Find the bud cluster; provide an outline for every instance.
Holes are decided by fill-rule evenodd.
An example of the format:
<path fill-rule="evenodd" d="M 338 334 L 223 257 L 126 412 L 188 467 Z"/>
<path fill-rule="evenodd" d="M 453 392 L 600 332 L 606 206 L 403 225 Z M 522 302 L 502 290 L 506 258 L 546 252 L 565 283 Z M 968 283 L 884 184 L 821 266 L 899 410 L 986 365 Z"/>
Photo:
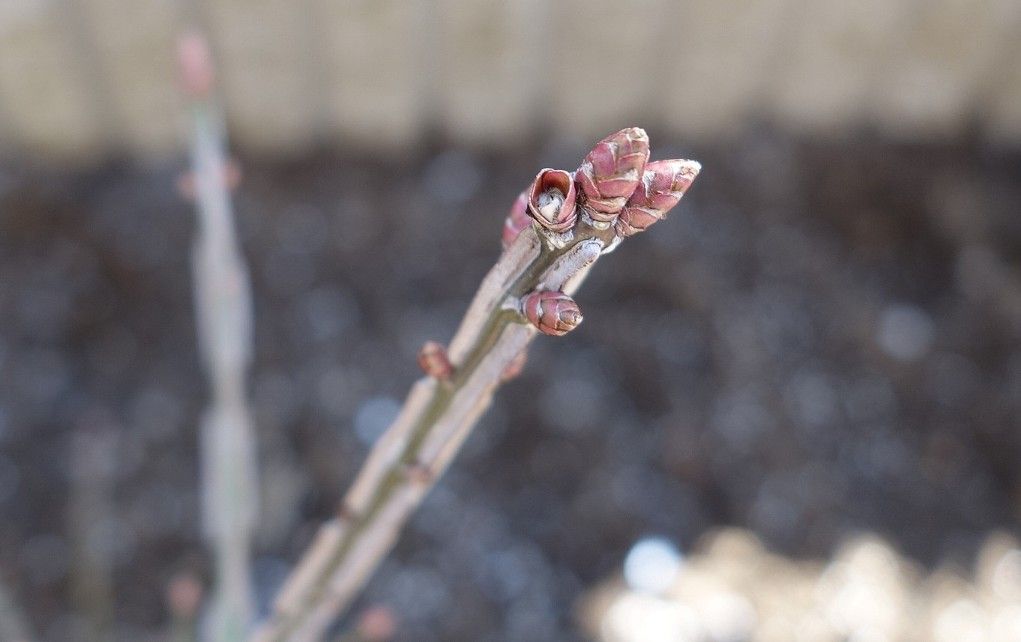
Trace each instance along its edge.
<path fill-rule="evenodd" d="M 585 157 L 580 167 L 574 172 L 546 168 L 539 172 L 529 188 L 518 197 L 505 222 L 502 239 L 505 249 L 534 221 L 553 247 L 563 247 L 573 238 L 572 231 L 579 218 L 586 224 L 601 231 L 613 226 L 619 240 L 645 230 L 652 224 L 663 219 L 668 211 L 675 206 L 698 174 L 700 166 L 697 162 L 686 160 L 663 160 L 649 162 L 649 138 L 642 128 L 633 127 L 621 130 L 601 140 Z"/>

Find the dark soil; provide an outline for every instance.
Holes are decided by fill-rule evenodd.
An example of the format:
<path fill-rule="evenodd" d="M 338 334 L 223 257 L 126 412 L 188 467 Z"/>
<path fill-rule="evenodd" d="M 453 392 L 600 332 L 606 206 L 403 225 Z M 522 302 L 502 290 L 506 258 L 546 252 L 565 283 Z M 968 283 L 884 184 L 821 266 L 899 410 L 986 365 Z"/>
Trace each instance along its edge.
<path fill-rule="evenodd" d="M 826 556 L 849 532 L 875 530 L 922 563 L 969 559 L 978 541 L 994 527 L 1019 532 L 1021 468 L 1021 157 L 969 142 L 911 147 L 876 140 L 816 142 L 760 133 L 725 146 L 688 149 L 655 143 L 653 157 L 692 156 L 704 162 L 703 175 L 670 220 L 629 241 L 599 265 L 578 297 L 587 321 L 568 338 L 537 340 L 523 376 L 508 385 L 371 584 L 361 605 L 384 602 L 401 614 L 401 640 L 569 640 L 578 637 L 572 607 L 586 588 L 617 570 L 630 544 L 642 534 L 665 534 L 687 550 L 706 530 L 726 524 L 751 528 L 775 549 L 794 556 Z M 157 637 L 169 622 L 163 593 L 171 576 L 188 568 L 208 578 L 209 567 L 198 523 L 196 425 L 207 394 L 195 346 L 189 255 L 194 216 L 172 189 L 178 167 L 144 168 L 115 164 L 82 174 L 8 167 L 0 181 L 0 571 L 43 639 L 61 642 L 92 637 L 110 623 L 117 640 Z M 328 517 L 368 449 L 417 375 L 414 356 L 422 341 L 448 340 L 482 276 L 496 258 L 504 213 L 538 167 L 575 166 L 585 147 L 566 143 L 507 155 L 478 155 L 437 147 L 397 164 L 329 153 L 291 162 L 245 161 L 246 177 L 235 206 L 254 285 L 257 353 L 250 380 L 260 438 L 265 505 L 255 569 L 264 604 L 321 519 Z"/>

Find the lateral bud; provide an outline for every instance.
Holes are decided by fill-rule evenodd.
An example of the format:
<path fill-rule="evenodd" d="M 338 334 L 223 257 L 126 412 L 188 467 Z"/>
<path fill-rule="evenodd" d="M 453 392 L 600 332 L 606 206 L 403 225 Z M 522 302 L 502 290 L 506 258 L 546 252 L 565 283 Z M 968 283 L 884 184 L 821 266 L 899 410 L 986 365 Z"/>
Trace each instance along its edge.
<path fill-rule="evenodd" d="M 583 316 L 576 302 L 568 295 L 562 292 L 549 290 L 531 292 L 522 299 L 522 313 L 528 321 L 542 333 L 552 336 L 562 336 L 577 327 L 583 321 Z"/>
<path fill-rule="evenodd" d="M 505 366 L 501 373 L 500 378 L 501 382 L 505 383 L 518 377 L 522 372 L 527 361 L 527 350 L 523 349 Z"/>
<path fill-rule="evenodd" d="M 433 377 L 441 381 L 445 381 L 449 380 L 453 372 L 453 367 L 449 359 L 446 348 L 440 343 L 433 341 L 428 341 L 421 348 L 418 355 L 418 364 L 426 375 Z"/>
<path fill-rule="evenodd" d="M 177 55 L 181 86 L 186 94 L 193 99 L 201 99 L 206 97 L 212 90 L 215 78 L 214 68 L 208 44 L 205 38 L 198 31 L 191 31 L 179 38 Z"/>
<path fill-rule="evenodd" d="M 615 226 L 618 236 L 627 237 L 645 230 L 653 224 L 663 219 L 669 211 L 677 204 L 699 173 L 701 166 L 698 162 L 690 160 L 662 160 L 650 162 L 646 167 L 642 180 L 628 201 Z"/>
<path fill-rule="evenodd" d="M 576 192 L 572 174 L 566 171 L 546 168 L 540 171 L 533 182 L 528 194 L 527 210 L 529 215 L 545 229 L 555 233 L 563 233 L 571 229 L 577 220 L 576 203 Z"/>
<path fill-rule="evenodd" d="M 236 160 L 232 159 L 228 159 L 220 170 L 219 180 L 221 180 L 226 189 L 231 192 L 235 191 L 240 184 L 242 179 L 242 172 L 240 166 Z M 176 187 L 180 196 L 186 200 L 193 201 L 197 195 L 197 183 L 195 174 L 192 170 L 188 170 L 180 175 L 177 180 Z"/>
<path fill-rule="evenodd" d="M 634 127 L 621 130 L 601 140 L 586 156 L 576 173 L 576 180 L 583 196 L 581 200 L 583 210 L 596 227 L 604 229 L 616 218 L 641 180 L 643 171 L 649 156 L 649 139 L 644 129 Z"/>
<path fill-rule="evenodd" d="M 435 480 L 435 473 L 427 464 L 417 461 L 409 464 L 405 464 L 404 469 L 404 473 L 407 479 L 413 483 L 422 486 L 426 486 Z"/>
<path fill-rule="evenodd" d="M 525 190 L 517 198 L 505 220 L 502 236 L 502 244 L 504 249 L 508 248 L 516 239 L 521 233 L 531 225 L 532 221 L 528 214 L 529 191 Z"/>

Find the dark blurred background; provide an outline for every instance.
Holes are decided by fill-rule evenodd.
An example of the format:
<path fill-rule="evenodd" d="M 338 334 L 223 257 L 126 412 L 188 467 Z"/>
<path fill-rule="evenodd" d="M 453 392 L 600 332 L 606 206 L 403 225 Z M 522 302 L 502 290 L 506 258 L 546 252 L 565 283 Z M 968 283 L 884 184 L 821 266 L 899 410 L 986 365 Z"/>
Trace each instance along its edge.
<path fill-rule="evenodd" d="M 800 3 L 790 0 L 610 3 L 340 2 L 80 2 L 67 11 L 43 0 L 10 2 L 0 12 L 0 579 L 26 626 L 39 640 L 164 640 L 171 619 L 166 592 L 184 577 L 207 585 L 212 571 L 199 528 L 197 425 L 209 393 L 196 345 L 190 254 L 196 216 L 174 187 L 184 163 L 184 119 L 173 81 L 173 42 L 182 24 L 197 21 L 208 29 L 220 67 L 227 124 L 244 177 L 235 199 L 237 231 L 253 282 L 255 351 L 248 389 L 258 438 L 262 501 L 253 569 L 262 608 L 343 491 L 418 375 L 414 356 L 425 339 L 449 340 L 480 280 L 497 257 L 503 216 L 539 167 L 574 168 L 595 139 L 626 125 L 646 126 L 655 158 L 696 158 L 704 172 L 671 217 L 602 260 L 578 296 L 587 322 L 567 338 L 539 338 L 522 377 L 505 386 L 445 478 L 429 497 L 355 609 L 383 603 L 397 615 L 399 640 L 625 640 L 578 613 L 594 586 L 616 576 L 635 541 L 656 534 L 697 560 L 699 538 L 721 527 L 741 527 L 793 565 L 829 560 L 849 538 L 865 533 L 880 539 L 918 576 L 953 568 L 966 586 L 955 589 L 989 620 L 984 638 L 945 638 L 947 615 L 933 606 L 908 633 L 805 633 L 804 640 L 1012 640 L 1021 629 L 1021 590 L 986 601 L 974 569 L 987 538 L 1021 536 L 1021 81 L 1020 8 L 1007 1 Z M 730 639 L 711 630 L 656 640 L 772 640 L 754 626 Z M 1021 552 L 1004 570 L 1021 587 Z M 750 598 L 762 625 L 767 608 Z"/>

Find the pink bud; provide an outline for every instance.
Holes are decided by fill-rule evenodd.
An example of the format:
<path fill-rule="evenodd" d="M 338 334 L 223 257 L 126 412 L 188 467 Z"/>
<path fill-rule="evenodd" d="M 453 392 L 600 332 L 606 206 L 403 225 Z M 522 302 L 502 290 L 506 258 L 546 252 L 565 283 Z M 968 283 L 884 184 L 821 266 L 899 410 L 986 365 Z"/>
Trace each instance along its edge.
<path fill-rule="evenodd" d="M 584 197 L 583 208 L 592 219 L 599 222 L 611 222 L 624 206 L 640 181 L 642 173 L 649 156 L 649 138 L 642 128 L 633 127 L 622 130 L 603 139 L 588 153 L 576 174 L 576 179 Z"/>
<path fill-rule="evenodd" d="M 647 165 L 642 181 L 628 201 L 617 222 L 615 228 L 619 235 L 625 237 L 633 235 L 646 229 L 654 223 L 664 218 L 668 211 L 676 205 L 697 176 L 701 168 L 699 162 L 688 160 L 663 160 L 651 162 Z"/>
<path fill-rule="evenodd" d="M 442 344 L 434 341 L 427 341 L 420 350 L 418 356 L 418 362 L 421 368 L 427 375 L 443 381 L 449 380 L 453 372 L 453 367 L 448 357 L 446 349 Z"/>
<path fill-rule="evenodd" d="M 564 232 L 573 227 L 577 219 L 577 214 L 575 210 L 576 193 L 572 174 L 568 171 L 548 169 L 540 170 L 529 191 L 528 214 L 545 228 L 553 232 Z"/>
<path fill-rule="evenodd" d="M 505 366 L 500 375 L 501 382 L 507 382 L 516 378 L 521 374 L 527 361 L 527 350 L 522 350 Z"/>
<path fill-rule="evenodd" d="M 206 39 L 199 32 L 188 32 L 181 36 L 178 42 L 178 65 L 182 86 L 186 94 L 194 98 L 199 98 L 208 94 L 212 89 L 215 75 L 212 59 Z"/>
<path fill-rule="evenodd" d="M 525 316 L 530 323 L 545 334 L 553 336 L 561 336 L 572 330 L 580 324 L 583 319 L 581 312 L 575 301 L 569 295 L 556 291 L 539 291 L 530 293 L 523 298 L 522 307 Z"/>
<path fill-rule="evenodd" d="M 385 642 L 392 639 L 396 632 L 397 624 L 397 619 L 392 609 L 381 604 L 370 608 L 363 612 L 359 617 L 357 628 L 358 633 L 368 642 Z"/>
<path fill-rule="evenodd" d="M 242 179 L 242 172 L 239 164 L 235 160 L 229 159 L 222 169 L 220 177 L 228 191 L 232 192 L 239 186 Z M 177 191 L 185 200 L 195 200 L 197 192 L 195 176 L 192 171 L 187 171 L 178 177 L 177 184 Z"/>
<path fill-rule="evenodd" d="M 530 226 L 532 221 L 527 212 L 529 196 L 527 189 L 519 195 L 505 220 L 502 237 L 503 248 L 507 248 L 515 241 L 519 234 Z"/>
<path fill-rule="evenodd" d="M 404 465 L 404 472 L 407 478 L 414 483 L 421 486 L 425 486 L 436 480 L 436 473 L 426 464 L 419 461 L 415 461 Z"/>
<path fill-rule="evenodd" d="M 191 619 L 195 617 L 202 599 L 203 588 L 201 582 L 195 574 L 188 571 L 181 571 L 172 577 L 166 589 L 166 595 L 169 609 L 174 616 L 180 619 Z"/>

